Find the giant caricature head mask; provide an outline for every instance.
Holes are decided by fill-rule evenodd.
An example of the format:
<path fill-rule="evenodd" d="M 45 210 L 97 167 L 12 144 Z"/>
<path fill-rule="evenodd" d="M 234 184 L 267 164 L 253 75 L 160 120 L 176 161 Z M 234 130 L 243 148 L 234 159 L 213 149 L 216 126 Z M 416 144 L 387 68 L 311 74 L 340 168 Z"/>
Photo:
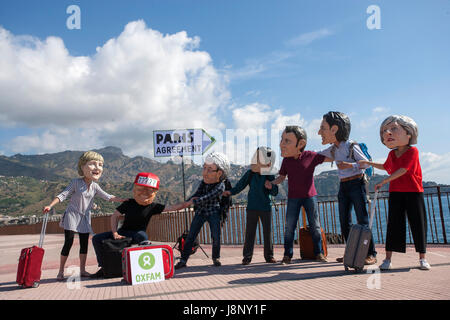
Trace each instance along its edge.
<path fill-rule="evenodd" d="M 347 141 L 349 138 L 351 127 L 350 119 L 344 113 L 331 111 L 323 116 L 323 118 L 320 129 L 318 133 L 322 138 L 322 144 L 328 144 L 333 143 L 336 141 L 340 142 Z"/>
<path fill-rule="evenodd" d="M 409 117 L 401 115 L 394 115 L 389 117 L 384 120 L 380 127 L 380 134 L 381 142 L 387 146 L 388 148 L 393 149 L 403 146 L 415 144 L 417 143 L 418 133 L 418 129 L 417 125 L 414 120 Z"/>
<path fill-rule="evenodd" d="M 79 159 L 77 168 L 79 175 L 89 180 L 94 181 L 98 181 L 102 175 L 104 159 L 100 154 L 93 151 L 88 151 L 83 153 Z"/>
<path fill-rule="evenodd" d="M 140 172 L 136 177 L 134 183 L 133 192 L 133 196 L 136 202 L 140 205 L 148 205 L 152 203 L 159 189 L 160 182 L 159 177 L 152 173 Z"/>
<path fill-rule="evenodd" d="M 300 153 L 304 151 L 307 143 L 307 136 L 306 131 L 302 128 L 298 126 L 286 126 L 285 130 L 283 131 L 282 136 L 280 143 L 281 156 L 285 158 L 288 157 L 297 157 Z"/>
<path fill-rule="evenodd" d="M 276 159 L 276 154 L 271 148 L 262 146 L 263 147 L 258 147 L 252 158 L 251 163 L 252 170 L 256 172 L 260 172 L 261 175 L 266 175 L 273 174 L 272 170 Z"/>

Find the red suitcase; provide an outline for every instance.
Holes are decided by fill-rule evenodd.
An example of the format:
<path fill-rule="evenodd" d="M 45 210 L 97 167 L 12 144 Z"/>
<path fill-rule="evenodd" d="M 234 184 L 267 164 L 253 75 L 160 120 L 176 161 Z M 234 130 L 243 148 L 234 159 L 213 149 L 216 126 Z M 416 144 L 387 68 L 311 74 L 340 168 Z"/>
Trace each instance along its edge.
<path fill-rule="evenodd" d="M 48 213 L 44 215 L 44 220 L 42 226 L 39 244 L 38 246 L 34 246 L 22 249 L 20 254 L 17 272 L 16 282 L 24 288 L 34 287 L 38 287 L 40 282 L 41 274 L 41 270 L 44 253 L 45 252 L 42 247 L 49 214 Z"/>
<path fill-rule="evenodd" d="M 173 278 L 174 272 L 174 259 L 173 250 L 170 245 L 154 245 L 148 244 L 150 245 L 142 245 L 124 248 L 122 252 L 122 267 L 123 277 L 126 282 L 130 284 L 132 283 L 131 279 L 130 256 L 130 252 L 138 250 L 155 249 L 161 248 L 162 250 L 164 266 L 165 279 Z"/>

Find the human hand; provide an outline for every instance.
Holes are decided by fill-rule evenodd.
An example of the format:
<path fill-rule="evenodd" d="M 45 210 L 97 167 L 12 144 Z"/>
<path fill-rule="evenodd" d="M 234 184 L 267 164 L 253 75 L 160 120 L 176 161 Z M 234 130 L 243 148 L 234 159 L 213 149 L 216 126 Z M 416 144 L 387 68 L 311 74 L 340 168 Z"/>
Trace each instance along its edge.
<path fill-rule="evenodd" d="M 371 165 L 370 161 L 364 160 L 359 160 L 358 163 L 360 166 L 368 165 L 369 166 Z"/>
<path fill-rule="evenodd" d="M 375 185 L 375 191 L 379 191 L 382 187 L 383 186 L 383 182 L 379 183 Z"/>
<path fill-rule="evenodd" d="M 265 188 L 266 188 L 270 190 L 271 190 L 273 185 L 272 184 L 270 181 L 266 180 L 265 184 Z"/>
<path fill-rule="evenodd" d="M 45 206 L 43 209 L 43 214 L 44 214 L 48 213 L 51 209 L 53 207 L 49 206 Z"/>
<path fill-rule="evenodd" d="M 222 194 L 222 196 L 227 197 L 228 197 L 232 194 L 231 193 L 230 191 L 224 191 Z"/>
<path fill-rule="evenodd" d="M 115 233 L 114 231 L 113 236 L 115 240 L 123 239 L 126 237 L 119 234 L 116 232 Z"/>

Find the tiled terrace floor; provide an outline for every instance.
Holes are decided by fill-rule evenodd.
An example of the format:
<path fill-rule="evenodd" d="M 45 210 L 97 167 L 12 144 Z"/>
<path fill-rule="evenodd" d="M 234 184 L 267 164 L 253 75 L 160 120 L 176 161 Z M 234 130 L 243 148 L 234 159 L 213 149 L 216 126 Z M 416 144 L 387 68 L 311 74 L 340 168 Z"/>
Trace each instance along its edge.
<path fill-rule="evenodd" d="M 292 265 L 265 264 L 261 246 L 256 246 L 252 263 L 247 266 L 241 265 L 242 255 L 242 246 L 222 246 L 221 255 L 222 267 L 213 267 L 211 261 L 200 250 L 189 260 L 187 268 L 176 271 L 174 278 L 159 283 L 130 286 L 120 280 L 122 278 L 93 280 L 84 278 L 80 281 L 59 282 L 55 280 L 59 263 L 59 255 L 64 240 L 61 234 L 48 234 L 44 246 L 46 251 L 43 266 L 41 283 L 38 288 L 20 289 L 15 282 L 18 258 L 21 248 L 29 246 L 38 242 L 39 235 L 0 236 L 0 300 L 102 300 L 106 299 L 161 300 L 350 300 L 450 300 L 450 246 L 428 246 L 427 258 L 432 266 L 432 271 L 423 271 L 418 269 L 418 256 L 412 247 L 408 247 L 406 254 L 394 254 L 393 259 L 394 270 L 373 274 L 365 272 L 357 274 L 345 271 L 342 264 L 335 262 L 336 258 L 342 256 L 344 251 L 343 245 L 329 245 L 328 263 L 300 260 L 298 246 L 296 246 Z M 79 245 L 77 235 L 66 267 L 77 266 Z M 92 273 L 97 270 L 94 251 L 90 243 L 87 270 Z M 282 246 L 275 246 L 275 259 L 281 260 L 283 252 Z M 379 265 L 384 257 L 384 246 L 377 246 Z M 210 255 L 211 251 L 210 245 L 203 245 L 204 250 Z M 66 275 L 71 275 L 67 270 Z"/>

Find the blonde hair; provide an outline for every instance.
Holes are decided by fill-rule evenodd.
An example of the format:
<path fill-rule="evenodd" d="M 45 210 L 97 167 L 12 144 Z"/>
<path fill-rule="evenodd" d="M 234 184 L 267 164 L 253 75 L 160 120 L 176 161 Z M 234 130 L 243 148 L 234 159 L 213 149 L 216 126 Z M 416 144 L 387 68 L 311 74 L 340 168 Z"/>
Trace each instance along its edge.
<path fill-rule="evenodd" d="M 88 162 L 92 160 L 96 160 L 99 161 L 104 162 L 104 158 L 99 153 L 92 151 L 86 151 L 88 152 L 84 152 L 79 159 L 78 164 L 78 174 L 81 176 L 83 176 L 82 166 L 83 166 Z"/>

